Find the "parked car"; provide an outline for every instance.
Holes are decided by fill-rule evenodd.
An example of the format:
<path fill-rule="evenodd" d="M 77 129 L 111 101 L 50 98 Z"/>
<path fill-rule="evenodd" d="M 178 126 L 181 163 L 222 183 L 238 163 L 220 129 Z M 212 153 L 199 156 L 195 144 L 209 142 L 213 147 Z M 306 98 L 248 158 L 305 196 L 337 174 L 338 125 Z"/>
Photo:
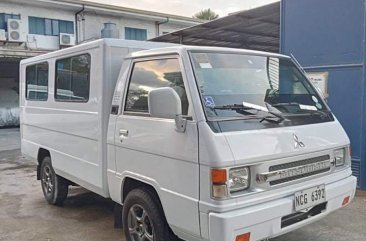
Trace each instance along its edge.
<path fill-rule="evenodd" d="M 254 241 L 280 235 L 318 220 L 348 204 L 355 196 L 356 178 L 352 176 L 350 165 L 350 142 L 344 130 L 314 87 L 290 57 L 271 53 L 226 48 L 185 46 L 122 40 L 103 39 L 27 59 L 21 61 L 21 145 L 23 154 L 37 162 L 37 176 L 41 183 L 44 196 L 50 204 L 61 205 L 67 197 L 69 185 L 76 184 L 123 205 L 122 214 L 125 236 L 128 241 L 146 240 L 159 241 L 171 241 L 175 239 L 217 241 Z M 40 85 L 41 94 L 31 96 L 27 90 L 30 85 L 33 89 Z"/>

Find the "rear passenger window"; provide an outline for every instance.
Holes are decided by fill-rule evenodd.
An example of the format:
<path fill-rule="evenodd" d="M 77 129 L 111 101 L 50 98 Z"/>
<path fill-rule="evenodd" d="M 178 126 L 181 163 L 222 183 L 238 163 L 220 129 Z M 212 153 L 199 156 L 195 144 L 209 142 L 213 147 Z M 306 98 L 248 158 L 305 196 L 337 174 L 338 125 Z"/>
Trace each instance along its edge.
<path fill-rule="evenodd" d="M 86 102 L 89 100 L 90 84 L 90 59 L 91 59 L 89 54 L 84 54 L 82 55 L 74 56 L 69 58 L 61 59 L 56 61 L 55 95 L 55 99 L 59 101 L 74 102 Z"/>
<path fill-rule="evenodd" d="M 44 63 L 40 63 L 33 65 L 27 66 L 26 69 L 26 82 L 25 95 L 27 100 L 29 100 L 46 101 L 48 97 L 48 71 L 49 67 L 47 62 L 42 62 Z"/>
<path fill-rule="evenodd" d="M 162 59 L 158 60 L 152 60 L 135 63 L 133 69 L 131 76 L 130 81 L 125 108 L 126 111 L 144 113 L 149 114 L 148 101 L 148 94 L 151 90 L 163 87 L 170 87 L 174 89 L 181 98 L 182 108 L 182 114 L 187 116 L 188 110 L 188 101 L 178 59 Z"/>

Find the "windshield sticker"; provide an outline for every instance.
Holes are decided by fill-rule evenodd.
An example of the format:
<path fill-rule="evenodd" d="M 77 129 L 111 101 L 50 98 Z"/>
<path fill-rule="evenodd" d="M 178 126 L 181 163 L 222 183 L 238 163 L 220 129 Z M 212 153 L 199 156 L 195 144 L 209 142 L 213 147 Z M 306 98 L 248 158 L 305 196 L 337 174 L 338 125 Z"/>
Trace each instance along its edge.
<path fill-rule="evenodd" d="M 314 96 L 312 96 L 313 101 L 316 103 L 318 103 L 319 102 L 317 98 Z"/>
<path fill-rule="evenodd" d="M 318 109 L 314 106 L 308 105 L 303 105 L 301 104 L 299 105 L 300 109 L 305 110 L 312 110 L 316 111 Z"/>
<path fill-rule="evenodd" d="M 213 98 L 210 96 L 203 96 L 205 105 L 207 107 L 215 107 L 215 104 Z"/>
<path fill-rule="evenodd" d="M 193 57 L 195 61 L 199 66 L 199 67 L 203 69 L 212 68 L 212 66 L 209 59 L 208 55 L 205 53 L 202 53 L 198 54 L 194 54 Z"/>
<path fill-rule="evenodd" d="M 203 68 L 212 68 L 212 65 L 209 63 L 200 63 L 200 67 Z"/>

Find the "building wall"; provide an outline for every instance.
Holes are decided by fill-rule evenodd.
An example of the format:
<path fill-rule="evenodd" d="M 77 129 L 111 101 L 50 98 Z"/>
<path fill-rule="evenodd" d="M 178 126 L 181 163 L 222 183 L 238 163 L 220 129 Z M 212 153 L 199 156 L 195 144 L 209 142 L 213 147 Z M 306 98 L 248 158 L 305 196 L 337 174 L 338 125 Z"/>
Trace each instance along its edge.
<path fill-rule="evenodd" d="M 76 10 L 69 7 L 61 8 L 58 6 L 54 8 L 49 7 L 45 7 L 40 4 L 36 5 L 28 3 L 5 2 L 1 1 L 0 4 L 0 13 L 5 13 L 20 14 L 21 18 L 26 30 L 27 36 L 27 43 L 19 47 L 20 48 L 43 50 L 52 50 L 59 49 L 59 36 L 50 36 L 29 34 L 29 27 L 28 16 L 73 21 L 74 23 L 74 31 L 76 34 L 75 21 L 75 14 Z M 84 41 L 100 38 L 103 24 L 109 22 L 116 23 L 119 31 L 119 37 L 123 39 L 125 36 L 125 27 L 138 28 L 147 30 L 147 39 L 152 38 L 157 36 L 157 31 L 156 20 L 143 18 L 131 14 L 131 18 L 125 15 L 119 15 L 115 13 L 108 14 L 96 11 L 86 10 L 83 15 L 83 17 L 79 17 L 78 31 L 79 35 L 79 40 Z M 164 32 L 170 32 L 196 24 L 192 20 L 192 23 L 185 23 L 179 24 L 167 23 L 160 25 L 160 35 Z M 0 46 L 0 49 L 17 48 L 13 46 Z"/>
<path fill-rule="evenodd" d="M 85 22 L 85 38 L 82 40 L 96 39 L 101 37 L 101 31 L 103 27 L 103 23 L 111 22 L 116 24 L 119 31 L 119 37 L 124 40 L 125 36 L 125 27 L 128 27 L 142 29 L 147 29 L 147 39 L 152 38 L 156 36 L 156 28 L 155 21 L 149 21 L 141 19 L 134 19 L 123 17 L 101 15 L 94 12 L 88 12 L 84 14 Z M 80 25 L 83 26 L 82 22 Z M 82 31 L 82 27 L 80 30 Z"/>
<path fill-rule="evenodd" d="M 329 76 L 328 83 L 328 103 L 350 138 L 352 149 L 352 167 L 354 174 L 358 179 L 360 187 L 366 189 L 366 147 L 365 113 L 366 103 L 365 92 L 366 88 L 365 73 L 365 0 L 359 0 L 282 0 L 281 23 L 281 52 L 287 54 L 293 54 L 304 67 L 307 72 L 328 72 Z"/>
<path fill-rule="evenodd" d="M 53 50 L 59 48 L 59 38 L 55 36 L 48 36 L 40 35 L 28 34 L 29 28 L 28 17 L 30 16 L 46 18 L 73 21 L 74 23 L 74 16 L 71 11 L 60 9 L 55 9 L 45 8 L 41 6 L 35 6 L 20 4 L 4 2 L 0 2 L 0 12 L 16 14 L 19 14 L 24 25 L 27 35 L 27 42 L 25 46 L 21 46 L 18 48 L 33 49 L 38 49 Z M 8 49 L 15 48 L 14 46 L 3 46 L 2 48 Z"/>

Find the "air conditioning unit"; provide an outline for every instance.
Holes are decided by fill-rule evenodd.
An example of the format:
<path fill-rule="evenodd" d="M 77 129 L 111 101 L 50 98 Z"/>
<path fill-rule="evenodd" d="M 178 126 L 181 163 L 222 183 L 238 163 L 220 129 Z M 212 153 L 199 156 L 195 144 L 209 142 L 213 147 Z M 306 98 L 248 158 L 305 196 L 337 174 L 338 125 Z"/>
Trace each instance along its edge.
<path fill-rule="evenodd" d="M 59 40 L 60 47 L 61 46 L 74 46 L 75 44 L 75 38 L 73 34 L 60 33 Z"/>
<path fill-rule="evenodd" d="M 8 42 L 12 42 L 21 43 L 26 42 L 26 36 L 25 27 L 22 21 L 17 19 L 8 19 L 7 24 L 8 38 Z"/>
<path fill-rule="evenodd" d="M 5 42 L 6 40 L 6 33 L 4 29 L 0 29 L 0 42 Z"/>

